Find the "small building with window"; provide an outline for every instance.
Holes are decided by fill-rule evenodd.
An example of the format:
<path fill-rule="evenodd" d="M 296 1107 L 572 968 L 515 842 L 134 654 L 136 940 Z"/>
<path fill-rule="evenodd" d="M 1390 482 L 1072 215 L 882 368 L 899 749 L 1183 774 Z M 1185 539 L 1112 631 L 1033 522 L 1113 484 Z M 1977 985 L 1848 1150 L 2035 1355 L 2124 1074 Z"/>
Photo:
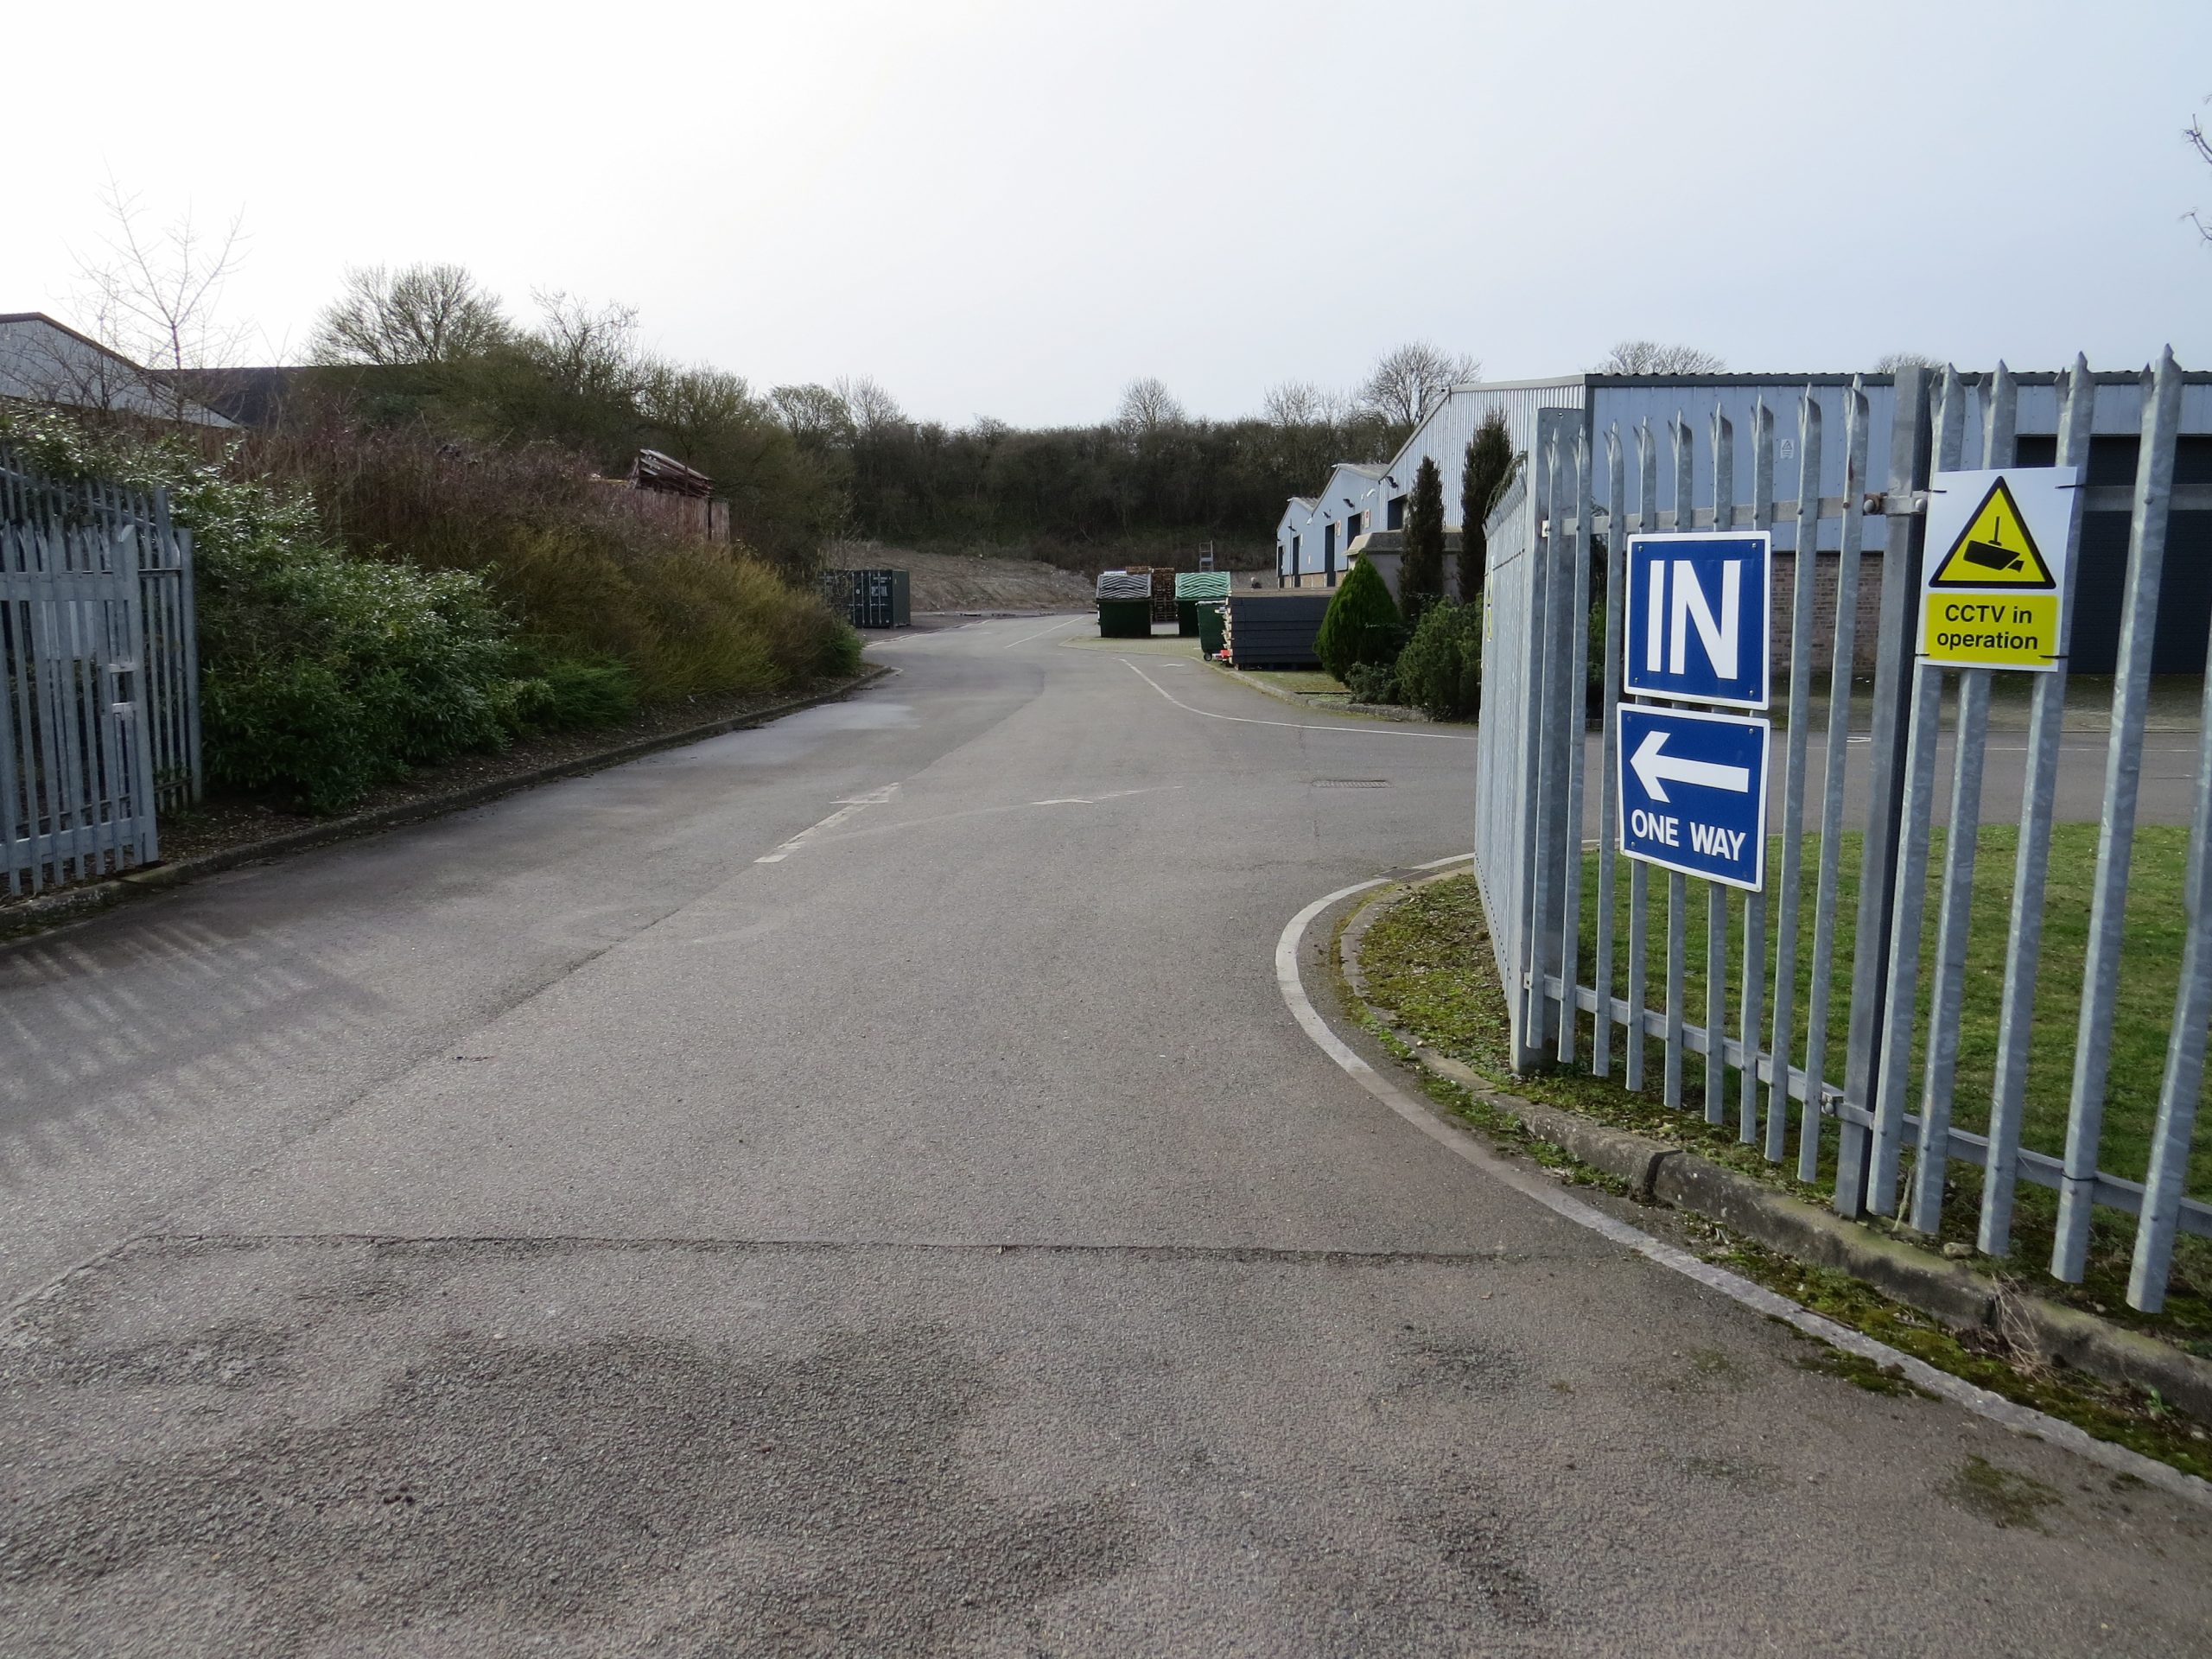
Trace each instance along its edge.
<path fill-rule="evenodd" d="M 1316 504 L 1313 497 L 1294 496 L 1290 498 L 1279 521 L 1275 535 L 1277 588 L 1295 587 Z"/>

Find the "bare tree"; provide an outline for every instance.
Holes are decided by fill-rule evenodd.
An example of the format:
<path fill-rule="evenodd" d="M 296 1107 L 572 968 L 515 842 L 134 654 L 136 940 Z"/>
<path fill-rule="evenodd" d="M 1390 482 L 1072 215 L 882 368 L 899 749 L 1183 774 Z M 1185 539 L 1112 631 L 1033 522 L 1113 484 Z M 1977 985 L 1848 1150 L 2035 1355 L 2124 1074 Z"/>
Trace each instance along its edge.
<path fill-rule="evenodd" d="M 1320 423 L 1330 418 L 1329 398 L 1311 382 L 1284 382 L 1268 389 L 1263 397 L 1262 414 L 1267 422 L 1278 426 L 1300 426 Z"/>
<path fill-rule="evenodd" d="M 2199 118 L 2193 118 L 2182 136 L 2198 158 L 2208 165 L 2212 165 L 2212 137 L 2208 137 Z M 2208 226 L 2201 211 L 2193 210 L 2187 216 L 2206 241 L 2212 242 L 2212 226 Z"/>
<path fill-rule="evenodd" d="M 1480 360 L 1468 354 L 1448 354 L 1425 340 L 1402 345 L 1380 356 L 1354 395 L 1358 406 L 1392 423 L 1410 425 L 1420 420 L 1432 395 L 1454 384 L 1479 378 Z"/>
<path fill-rule="evenodd" d="M 1595 370 L 1597 373 L 1630 375 L 1694 375 L 1717 373 L 1726 371 L 1726 362 L 1718 353 L 1687 345 L 1669 345 L 1645 339 L 1618 340 Z"/>
<path fill-rule="evenodd" d="M 1149 435 L 1166 427 L 1180 424 L 1186 419 L 1185 410 L 1163 382 L 1156 377 L 1145 377 L 1131 381 L 1124 389 L 1115 422 L 1127 434 L 1134 435 Z"/>
<path fill-rule="evenodd" d="M 645 365 L 636 348 L 637 308 L 614 302 L 594 308 L 563 290 L 533 290 L 533 299 L 541 309 L 541 323 L 527 340 L 548 375 L 566 391 L 592 398 L 615 401 L 637 396 L 645 378 Z"/>
<path fill-rule="evenodd" d="M 225 322 L 219 315 L 222 292 L 245 256 L 244 216 L 237 215 L 219 234 L 202 232 L 189 209 L 164 226 L 149 226 L 139 196 L 124 190 L 111 175 L 100 198 L 111 225 L 99 257 L 76 256 L 86 308 L 100 344 L 146 371 L 137 391 L 163 412 L 177 418 L 194 402 L 175 375 L 177 371 L 236 366 L 251 330 Z M 97 372 L 104 375 L 116 371 L 111 364 Z M 112 400 L 96 406 L 119 406 Z"/>
<path fill-rule="evenodd" d="M 853 429 L 862 438 L 874 438 L 906 421 L 905 413 L 892 393 L 870 377 L 841 378 L 832 390 L 844 407 Z"/>
<path fill-rule="evenodd" d="M 1935 357 L 1912 351 L 1894 351 L 1885 353 L 1877 359 L 1873 366 L 1873 372 L 1892 374 L 1909 368 L 1936 370 L 1942 366 L 1942 361 Z"/>
<path fill-rule="evenodd" d="M 321 311 L 310 341 L 310 359 L 323 364 L 436 365 L 480 355 L 507 340 L 512 334 L 497 298 L 481 288 L 466 268 L 452 264 L 415 264 L 393 271 L 382 265 L 347 268 L 341 296 Z"/>

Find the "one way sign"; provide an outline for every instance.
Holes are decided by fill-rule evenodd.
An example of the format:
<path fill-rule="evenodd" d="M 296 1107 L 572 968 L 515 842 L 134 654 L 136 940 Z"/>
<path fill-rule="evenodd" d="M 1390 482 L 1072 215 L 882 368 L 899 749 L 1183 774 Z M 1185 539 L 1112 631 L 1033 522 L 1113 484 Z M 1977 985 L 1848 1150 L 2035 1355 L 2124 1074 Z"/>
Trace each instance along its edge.
<path fill-rule="evenodd" d="M 1655 709 L 1624 702 L 1618 705 L 1621 851 L 1629 857 L 1752 891 L 1763 887 L 1767 763 L 1771 725 L 1764 719 Z"/>

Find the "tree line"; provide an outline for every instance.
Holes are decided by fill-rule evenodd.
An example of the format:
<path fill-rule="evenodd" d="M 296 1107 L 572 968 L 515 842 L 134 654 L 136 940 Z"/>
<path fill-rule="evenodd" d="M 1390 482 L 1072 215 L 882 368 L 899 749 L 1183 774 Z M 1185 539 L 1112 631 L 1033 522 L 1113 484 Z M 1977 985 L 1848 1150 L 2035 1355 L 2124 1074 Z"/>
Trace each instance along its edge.
<path fill-rule="evenodd" d="M 1387 460 L 1442 387 L 1479 373 L 1476 361 L 1416 341 L 1382 355 L 1361 384 L 1341 393 L 1294 381 L 1270 390 L 1258 415 L 1224 420 L 1192 416 L 1158 378 L 1133 380 L 1113 414 L 1093 423 L 1024 429 L 984 416 L 960 427 L 910 416 L 890 391 L 868 378 L 757 388 L 741 376 L 706 365 L 678 365 L 640 349 L 633 308 L 585 303 L 562 291 L 534 292 L 535 318 L 520 322 L 465 269 L 449 264 L 357 268 L 319 319 L 310 342 L 319 391 L 341 397 L 368 423 L 421 420 L 479 441 L 554 441 L 615 470 L 641 446 L 661 449 L 710 476 L 730 499 L 738 537 L 785 566 L 805 565 L 825 539 L 842 536 L 925 545 L 996 545 L 1082 566 L 1135 539 L 1217 540 L 1255 549 L 1269 540 L 1285 501 L 1340 461 Z"/>

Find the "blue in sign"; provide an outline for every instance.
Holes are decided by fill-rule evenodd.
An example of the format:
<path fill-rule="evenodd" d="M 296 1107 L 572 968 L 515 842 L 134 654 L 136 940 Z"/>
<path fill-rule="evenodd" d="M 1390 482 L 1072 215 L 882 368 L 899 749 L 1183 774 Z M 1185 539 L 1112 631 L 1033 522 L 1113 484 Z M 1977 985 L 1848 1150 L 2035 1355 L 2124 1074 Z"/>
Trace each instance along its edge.
<path fill-rule="evenodd" d="M 1632 536 L 1627 543 L 1624 691 L 1632 695 L 1755 709 L 1769 706 L 1771 537 L 1762 531 Z"/>
<path fill-rule="evenodd" d="M 1618 706 L 1621 850 L 1626 856 L 1751 891 L 1763 887 L 1770 721 L 1762 718 L 1694 713 L 1623 703 Z"/>

